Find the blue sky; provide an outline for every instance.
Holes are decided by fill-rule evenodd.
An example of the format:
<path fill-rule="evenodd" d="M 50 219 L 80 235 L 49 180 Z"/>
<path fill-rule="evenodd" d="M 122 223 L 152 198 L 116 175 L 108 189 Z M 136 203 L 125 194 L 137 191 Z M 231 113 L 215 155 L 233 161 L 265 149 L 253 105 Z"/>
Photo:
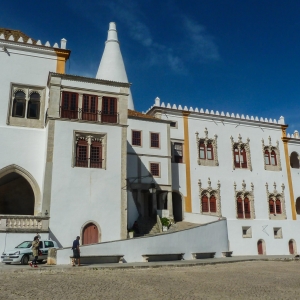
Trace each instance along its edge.
<path fill-rule="evenodd" d="M 136 110 L 144 111 L 152 105 L 156 96 L 160 97 L 161 101 L 201 108 L 278 119 L 282 114 L 289 126 L 289 132 L 300 129 L 299 108 L 300 90 L 300 0 L 166 0 L 141 0 L 137 1 L 109 0 L 94 1 L 66 0 L 38 1 L 7 1 L 1 6 L 0 17 L 0 27 L 18 29 L 35 39 L 41 39 L 43 43 L 49 40 L 52 45 L 63 37 L 68 40 L 67 47 L 72 50 L 71 58 L 67 66 L 67 73 L 95 77 L 107 37 L 108 23 L 112 21 L 116 22 L 123 57 L 128 77 L 132 85 L 132 92 Z"/>

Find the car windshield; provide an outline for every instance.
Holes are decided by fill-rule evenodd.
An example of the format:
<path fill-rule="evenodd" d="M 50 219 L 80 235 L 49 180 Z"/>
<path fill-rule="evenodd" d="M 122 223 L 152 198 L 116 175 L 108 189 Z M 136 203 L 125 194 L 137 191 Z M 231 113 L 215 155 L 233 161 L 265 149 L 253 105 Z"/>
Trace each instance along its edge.
<path fill-rule="evenodd" d="M 23 242 L 14 248 L 30 248 L 32 246 L 32 242 L 30 241 L 25 241 Z"/>

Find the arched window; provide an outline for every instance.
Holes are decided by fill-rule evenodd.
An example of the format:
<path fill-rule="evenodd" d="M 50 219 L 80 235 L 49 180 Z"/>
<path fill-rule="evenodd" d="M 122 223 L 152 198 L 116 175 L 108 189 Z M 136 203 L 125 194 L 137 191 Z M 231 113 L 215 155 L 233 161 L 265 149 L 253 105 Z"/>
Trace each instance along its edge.
<path fill-rule="evenodd" d="M 27 118 L 35 119 L 39 119 L 40 113 L 40 94 L 36 92 L 33 92 L 30 96 L 30 98 L 28 104 L 27 114 Z"/>
<path fill-rule="evenodd" d="M 299 166 L 299 156 L 297 152 L 292 152 L 290 156 L 290 164 L 292 168 L 297 168 L 298 170 Z"/>
<path fill-rule="evenodd" d="M 276 209 L 276 214 L 281 214 L 282 212 L 281 205 L 281 201 L 278 199 L 276 199 L 276 207 L 275 205 Z"/>
<path fill-rule="evenodd" d="M 244 200 L 244 208 L 245 218 L 251 218 L 250 206 L 250 202 L 248 198 L 246 197 Z"/>
<path fill-rule="evenodd" d="M 244 218 L 243 211 L 243 201 L 241 197 L 238 197 L 237 202 L 237 206 L 238 218 Z"/>
<path fill-rule="evenodd" d="M 200 158 L 201 159 L 206 159 L 206 148 L 204 143 L 205 142 L 201 140 L 199 144 Z"/>
<path fill-rule="evenodd" d="M 234 149 L 234 160 L 235 166 L 236 168 L 240 168 L 240 159 L 239 150 L 236 146 Z"/>
<path fill-rule="evenodd" d="M 211 142 L 208 142 L 207 147 L 207 159 L 209 160 L 213 160 L 214 156 L 213 158 L 213 146 Z"/>
<path fill-rule="evenodd" d="M 93 168 L 102 168 L 102 143 L 97 141 L 93 141 L 91 145 L 90 156 L 90 167 Z"/>
<path fill-rule="evenodd" d="M 208 201 L 208 197 L 205 195 L 203 195 L 201 201 L 202 199 L 202 212 L 209 212 Z"/>
<path fill-rule="evenodd" d="M 210 212 L 215 212 L 213 213 L 217 212 L 216 201 L 216 199 L 214 195 L 213 194 L 210 198 Z"/>
<path fill-rule="evenodd" d="M 243 148 L 241 148 L 240 152 L 240 156 L 241 168 L 247 168 L 247 163 L 246 150 Z"/>
<path fill-rule="evenodd" d="M 74 164 L 78 167 L 88 167 L 88 142 L 85 140 L 79 140 L 77 144 L 76 155 L 76 164 Z"/>
<path fill-rule="evenodd" d="M 24 92 L 22 91 L 17 91 L 14 96 L 13 106 L 13 110 L 12 115 L 14 117 L 19 117 L 24 118 L 25 114 L 26 104 L 26 96 Z"/>
<path fill-rule="evenodd" d="M 274 150 L 272 150 L 271 155 L 271 165 L 276 166 L 277 166 L 277 161 L 276 154 Z"/>
<path fill-rule="evenodd" d="M 265 150 L 264 156 L 265 160 L 265 164 L 268 165 L 270 165 L 270 154 L 268 150 Z"/>
<path fill-rule="evenodd" d="M 237 145 L 234 148 L 234 163 L 236 168 L 247 168 L 247 156 L 245 148 L 242 146 L 241 145 L 240 150 Z"/>
<path fill-rule="evenodd" d="M 275 212 L 274 200 L 270 199 L 269 202 L 269 210 L 270 214 L 274 214 Z"/>

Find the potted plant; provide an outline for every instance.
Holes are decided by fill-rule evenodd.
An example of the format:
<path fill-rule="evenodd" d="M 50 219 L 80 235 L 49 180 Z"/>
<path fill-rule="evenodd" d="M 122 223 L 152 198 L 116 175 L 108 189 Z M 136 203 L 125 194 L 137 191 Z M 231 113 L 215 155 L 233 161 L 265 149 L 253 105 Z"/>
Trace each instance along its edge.
<path fill-rule="evenodd" d="M 161 218 L 162 229 L 165 233 L 168 229 L 168 227 L 170 223 L 169 219 L 164 217 L 165 218 Z"/>

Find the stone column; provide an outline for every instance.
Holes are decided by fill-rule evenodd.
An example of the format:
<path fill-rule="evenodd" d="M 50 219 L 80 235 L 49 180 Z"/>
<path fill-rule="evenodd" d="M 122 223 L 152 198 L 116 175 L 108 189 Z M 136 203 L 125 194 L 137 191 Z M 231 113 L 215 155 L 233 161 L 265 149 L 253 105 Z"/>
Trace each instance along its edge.
<path fill-rule="evenodd" d="M 169 211 L 169 216 L 170 218 L 174 218 L 173 214 L 173 210 L 172 197 L 172 192 L 168 191 L 167 197 L 167 201 L 168 201 L 167 207 Z"/>
<path fill-rule="evenodd" d="M 80 119 L 82 119 L 82 107 L 83 98 L 83 94 L 79 94 L 78 99 L 78 117 Z M 81 110 L 81 113 L 79 113 L 80 112 Z"/>

